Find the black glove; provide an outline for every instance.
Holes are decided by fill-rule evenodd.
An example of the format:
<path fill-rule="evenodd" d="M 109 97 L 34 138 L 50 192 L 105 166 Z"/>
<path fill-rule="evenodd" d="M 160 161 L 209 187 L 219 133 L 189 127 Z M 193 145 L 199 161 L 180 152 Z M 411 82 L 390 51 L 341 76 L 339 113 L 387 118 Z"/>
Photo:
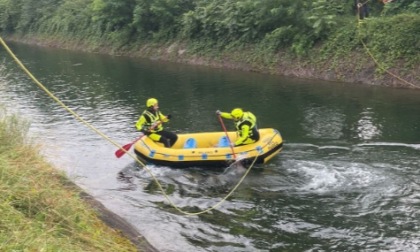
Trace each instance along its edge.
<path fill-rule="evenodd" d="M 166 117 L 167 119 L 171 119 L 172 117 L 171 113 L 170 115 L 169 113 Z"/>

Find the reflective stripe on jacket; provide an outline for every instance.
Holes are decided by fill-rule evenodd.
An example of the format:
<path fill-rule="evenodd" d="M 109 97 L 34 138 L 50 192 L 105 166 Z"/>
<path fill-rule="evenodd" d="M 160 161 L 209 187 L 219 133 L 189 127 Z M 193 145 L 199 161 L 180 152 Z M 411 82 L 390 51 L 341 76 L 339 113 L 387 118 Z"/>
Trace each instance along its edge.
<path fill-rule="evenodd" d="M 163 128 L 162 123 L 158 124 L 159 121 L 166 122 L 169 120 L 159 111 L 155 111 L 151 109 L 146 109 L 142 114 L 136 124 L 137 131 L 138 130 L 139 130 L 152 133 L 161 131 Z M 156 124 L 155 128 L 152 127 Z"/>
<path fill-rule="evenodd" d="M 242 125 L 247 124 L 248 126 L 249 124 L 250 130 L 248 137 L 251 137 L 252 135 L 252 130 L 256 125 L 256 117 L 250 112 L 244 112 L 243 116 L 240 120 L 236 121 L 235 122 L 235 126 L 236 128 L 239 132 L 240 136 L 242 136 L 241 133 L 242 135 L 241 131 Z"/>
<path fill-rule="evenodd" d="M 239 139 L 235 142 L 235 146 L 243 143 L 249 138 L 254 138 L 254 135 L 257 129 L 256 125 L 257 121 L 256 117 L 250 112 L 244 112 L 243 116 L 240 120 L 236 121 L 235 122 L 235 126 L 237 130 L 239 135 Z M 243 126 L 245 126 L 246 124 L 249 128 L 250 129 L 245 132 L 243 130 Z"/>

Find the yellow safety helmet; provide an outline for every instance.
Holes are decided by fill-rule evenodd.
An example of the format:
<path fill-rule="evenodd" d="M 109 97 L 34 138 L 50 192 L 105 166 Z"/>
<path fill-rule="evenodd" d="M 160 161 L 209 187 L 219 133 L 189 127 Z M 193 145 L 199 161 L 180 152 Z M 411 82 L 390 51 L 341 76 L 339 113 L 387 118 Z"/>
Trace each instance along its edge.
<path fill-rule="evenodd" d="M 154 98 L 149 98 L 146 103 L 146 106 L 149 107 L 153 106 L 158 103 L 158 100 Z"/>
<path fill-rule="evenodd" d="M 243 115 L 243 110 L 240 108 L 236 108 L 231 111 L 231 115 L 235 120 L 239 120 Z"/>

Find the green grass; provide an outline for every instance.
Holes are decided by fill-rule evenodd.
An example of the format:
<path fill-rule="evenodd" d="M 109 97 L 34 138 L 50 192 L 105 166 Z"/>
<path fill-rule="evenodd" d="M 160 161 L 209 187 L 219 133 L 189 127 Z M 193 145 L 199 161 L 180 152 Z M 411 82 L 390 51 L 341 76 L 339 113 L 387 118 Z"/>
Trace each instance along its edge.
<path fill-rule="evenodd" d="M 30 124 L 13 115 L 8 115 L 5 109 L 0 106 L 0 211 L 1 215 L 0 222 L 0 251 L 118 251 L 137 251 L 136 247 L 118 231 L 109 227 L 99 219 L 97 212 L 80 197 L 80 191 L 60 172 L 49 164 L 39 153 L 39 149 L 29 141 L 26 132 Z"/>

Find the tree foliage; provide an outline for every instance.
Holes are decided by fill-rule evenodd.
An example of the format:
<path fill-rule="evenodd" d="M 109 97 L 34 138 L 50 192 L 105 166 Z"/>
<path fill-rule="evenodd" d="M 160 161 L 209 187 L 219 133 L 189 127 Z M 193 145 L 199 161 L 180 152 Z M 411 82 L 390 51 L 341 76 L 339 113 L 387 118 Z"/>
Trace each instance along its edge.
<path fill-rule="evenodd" d="M 405 0 L 403 1 L 394 1 L 390 2 L 387 4 L 385 4 L 382 14 L 387 16 L 394 15 L 402 13 L 415 13 L 420 14 L 420 1 L 416 0 Z"/>
<path fill-rule="evenodd" d="M 135 5 L 136 0 L 94 0 L 91 6 L 92 16 L 92 21 L 99 23 L 101 28 L 105 32 L 112 32 L 120 30 L 128 26 L 132 23 L 133 15 L 132 11 Z"/>
<path fill-rule="evenodd" d="M 86 7 L 90 0 L 74 0 L 72 1 L 65 1 L 54 11 L 54 15 L 50 18 L 44 21 L 40 27 L 38 31 L 53 34 L 62 33 L 71 36 L 79 37 L 80 31 L 87 31 L 92 24 L 92 13 Z"/>
<path fill-rule="evenodd" d="M 202 41 L 220 45 L 239 44 L 243 45 L 250 44 L 260 45 L 273 52 L 280 50 L 287 50 L 297 55 L 304 55 L 317 45 L 332 40 L 349 21 L 353 22 L 356 15 L 354 1 L 330 0 L 267 0 L 261 1 L 249 0 L 88 0 L 0 0 L 0 32 L 7 33 L 27 34 L 31 32 L 55 36 L 79 38 L 111 44 L 116 46 L 133 43 L 140 40 L 159 41 L 169 40 Z M 380 19 L 374 22 L 387 22 L 391 17 L 410 13 L 419 14 L 420 6 L 418 0 L 398 0 L 384 5 L 381 1 L 368 1 L 372 15 Z M 416 26 L 418 20 L 408 20 L 407 26 Z M 415 41 L 419 35 L 413 35 Z"/>
<path fill-rule="evenodd" d="M 172 38 L 177 36 L 179 31 L 181 30 L 182 18 L 184 14 L 195 7 L 194 0 L 156 0 L 152 1 L 148 0 L 137 0 L 135 7 L 133 10 L 133 22 L 132 24 L 141 37 L 168 38 Z"/>

